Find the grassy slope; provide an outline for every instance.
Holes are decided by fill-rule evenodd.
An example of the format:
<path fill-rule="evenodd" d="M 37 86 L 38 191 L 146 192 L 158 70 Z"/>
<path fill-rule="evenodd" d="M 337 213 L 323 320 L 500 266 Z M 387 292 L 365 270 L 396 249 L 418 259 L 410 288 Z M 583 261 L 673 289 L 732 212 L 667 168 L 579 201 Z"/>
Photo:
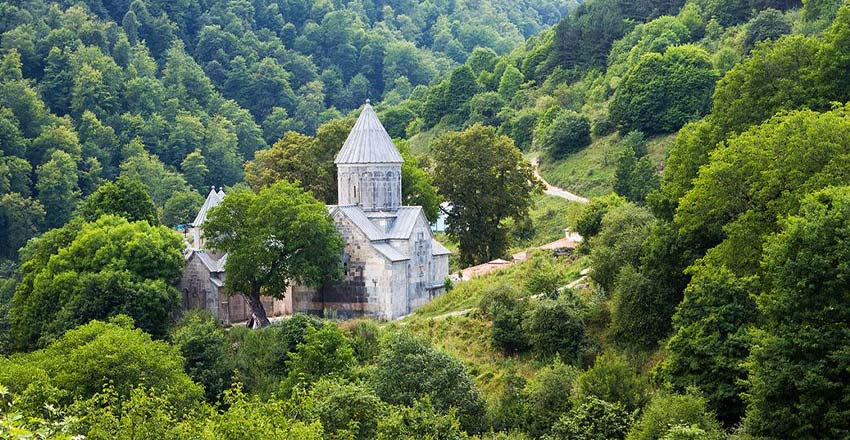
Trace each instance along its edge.
<path fill-rule="evenodd" d="M 586 148 L 562 160 L 555 162 L 541 160 L 540 169 L 542 176 L 551 184 L 586 197 L 593 197 L 607 194 L 612 191 L 617 158 L 622 150 L 620 143 L 620 136 L 616 133 L 596 139 Z M 671 142 L 675 139 L 676 133 L 649 139 L 647 146 L 648 154 L 656 164 L 662 165 L 666 157 L 666 151 Z"/>
<path fill-rule="evenodd" d="M 490 289 L 506 284 L 516 287 L 522 297 L 531 294 L 525 287 L 529 272 L 537 269 L 537 264 L 544 259 L 553 258 L 547 253 L 539 253 L 531 260 L 511 266 L 495 273 L 457 284 L 454 289 L 421 308 L 404 320 L 392 323 L 392 327 L 401 328 L 429 339 L 434 345 L 460 359 L 466 364 L 486 399 L 494 400 L 504 388 L 504 380 L 508 371 L 512 370 L 529 379 L 543 365 L 528 354 L 516 356 L 506 356 L 492 346 L 490 340 L 491 322 L 477 310 L 477 306 Z M 578 277 L 581 270 L 587 266 L 587 258 L 562 258 L 555 260 L 564 284 Z M 466 314 L 450 316 L 446 313 L 472 309 Z"/>

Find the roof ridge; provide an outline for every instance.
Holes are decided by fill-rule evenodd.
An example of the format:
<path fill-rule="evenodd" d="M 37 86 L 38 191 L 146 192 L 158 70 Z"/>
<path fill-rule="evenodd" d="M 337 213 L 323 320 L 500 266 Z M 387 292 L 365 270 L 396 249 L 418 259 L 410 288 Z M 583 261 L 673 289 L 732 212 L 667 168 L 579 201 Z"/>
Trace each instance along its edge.
<path fill-rule="evenodd" d="M 403 163 L 403 159 L 393 143 L 391 138 L 384 127 L 368 100 L 367 100 L 356 122 L 343 145 L 334 162 L 338 164 L 373 163 Z"/>

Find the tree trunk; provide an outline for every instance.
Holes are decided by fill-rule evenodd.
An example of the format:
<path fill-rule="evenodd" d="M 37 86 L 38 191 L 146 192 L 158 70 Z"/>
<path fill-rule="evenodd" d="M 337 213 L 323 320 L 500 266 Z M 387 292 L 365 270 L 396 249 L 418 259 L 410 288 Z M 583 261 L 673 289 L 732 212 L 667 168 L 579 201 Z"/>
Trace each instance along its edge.
<path fill-rule="evenodd" d="M 247 301 L 253 315 L 253 319 L 249 320 L 249 324 L 253 320 L 253 328 L 259 328 L 264 327 L 270 324 L 270 322 L 267 316 L 262 303 L 260 300 L 260 290 L 259 286 L 253 286 L 250 294 L 246 296 Z"/>

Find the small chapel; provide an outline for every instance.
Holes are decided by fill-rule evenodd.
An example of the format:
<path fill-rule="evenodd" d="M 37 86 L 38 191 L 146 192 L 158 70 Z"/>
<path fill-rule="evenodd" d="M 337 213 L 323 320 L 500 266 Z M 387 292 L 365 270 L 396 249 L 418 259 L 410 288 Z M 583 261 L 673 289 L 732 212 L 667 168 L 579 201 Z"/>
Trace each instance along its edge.
<path fill-rule="evenodd" d="M 263 298 L 267 315 L 274 316 L 295 313 L 308 313 L 336 319 L 345 319 L 364 316 L 391 321 L 407 314 L 444 292 L 444 283 L 448 275 L 450 251 L 433 238 L 432 229 L 420 206 L 402 206 L 401 167 L 403 160 L 368 100 L 335 160 L 337 168 L 338 204 L 326 206 L 346 244 L 342 256 L 343 276 L 339 281 L 314 288 L 297 285 L 288 287 L 283 300 Z M 203 223 L 209 210 L 220 203 L 225 196 L 224 191 L 213 188 L 195 219 L 185 231 L 187 265 L 180 285 L 185 309 L 205 308 L 226 325 L 247 320 L 250 310 L 241 295 L 228 296 L 223 292 L 227 254 L 219 255 L 204 246 Z"/>

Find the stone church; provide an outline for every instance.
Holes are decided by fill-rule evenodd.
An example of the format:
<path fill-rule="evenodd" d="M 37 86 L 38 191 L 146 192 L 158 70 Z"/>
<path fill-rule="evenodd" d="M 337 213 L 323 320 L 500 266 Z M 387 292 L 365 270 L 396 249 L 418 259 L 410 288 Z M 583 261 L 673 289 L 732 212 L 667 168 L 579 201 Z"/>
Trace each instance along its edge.
<path fill-rule="evenodd" d="M 327 208 L 346 244 L 342 257 L 344 275 L 340 281 L 317 288 L 296 285 L 288 287 L 284 300 L 263 299 L 269 316 L 301 312 L 342 319 L 361 316 L 390 320 L 406 315 L 444 292 L 444 282 L 448 275 L 448 250 L 433 238 L 430 224 L 420 206 L 402 206 L 401 166 L 404 161 L 368 101 L 336 158 L 339 201 Z M 223 293 L 225 256 L 204 249 L 202 225 L 208 211 L 223 199 L 225 193 L 212 189 L 194 222 L 185 231 L 187 265 L 181 284 L 184 308 L 206 308 L 226 324 L 246 320 L 250 312 L 244 299 L 238 295 L 229 297 Z"/>

